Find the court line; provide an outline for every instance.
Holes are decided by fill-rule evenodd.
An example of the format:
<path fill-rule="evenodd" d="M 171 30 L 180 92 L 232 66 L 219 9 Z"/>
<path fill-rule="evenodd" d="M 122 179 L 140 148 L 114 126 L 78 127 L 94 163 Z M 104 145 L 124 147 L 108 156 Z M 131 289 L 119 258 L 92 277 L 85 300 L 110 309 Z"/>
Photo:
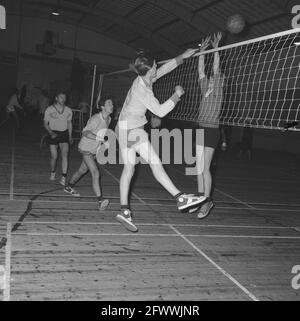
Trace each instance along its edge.
<path fill-rule="evenodd" d="M 3 293 L 3 301 L 10 301 L 10 291 L 11 271 L 11 250 L 12 246 L 11 241 L 11 223 L 7 223 L 6 241 L 5 252 L 5 285 Z"/>
<path fill-rule="evenodd" d="M 230 195 L 230 194 L 223 192 L 220 190 L 216 188 L 215 189 L 215 190 L 224 195 L 232 199 L 241 204 L 242 204 L 251 209 L 255 209 L 256 208 L 243 201 L 235 197 Z M 187 177 L 197 182 L 197 180 L 192 177 L 189 176 L 191 175 L 186 175 L 182 172 L 176 168 L 175 169 L 172 165 L 168 165 L 168 167 L 184 176 L 185 177 Z"/>
<path fill-rule="evenodd" d="M 275 226 L 248 225 L 230 225 L 218 224 L 220 225 L 214 224 L 184 224 L 176 223 L 171 225 L 181 227 L 203 227 L 226 228 L 233 228 L 256 229 L 277 229 L 281 230 L 290 229 L 300 229 L 300 227 Z M 72 222 L 68 221 L 27 221 L 22 223 L 24 224 L 22 225 L 30 224 L 34 224 L 41 225 L 45 224 L 62 225 L 117 225 L 119 226 L 120 224 L 116 222 L 117 223 L 111 222 L 84 222 L 76 221 Z M 171 224 L 163 223 L 139 223 L 140 226 L 168 226 Z"/>
<path fill-rule="evenodd" d="M 300 236 L 275 236 L 267 235 L 269 236 L 259 235 L 260 236 L 252 235 L 229 235 L 223 234 L 225 235 L 217 234 L 182 234 L 178 231 L 179 234 L 165 233 L 86 233 L 66 232 L 62 233 L 28 232 L 15 232 L 13 236 L 128 236 L 132 237 L 134 236 L 143 237 L 147 236 L 154 237 L 170 237 L 168 236 L 176 237 L 180 236 L 189 237 L 195 237 L 218 238 L 239 238 L 262 239 L 300 239 Z M 174 232 L 178 230 L 174 228 Z"/>
<path fill-rule="evenodd" d="M 254 205 L 275 206 L 280 206 L 299 207 L 300 209 L 300 204 L 275 203 L 261 202 L 247 202 L 248 205 Z M 40 195 L 40 197 L 52 197 L 56 198 L 59 197 L 63 197 L 67 198 L 74 199 L 74 197 L 66 194 L 62 195 L 63 194 L 49 194 L 47 195 Z M 173 202 L 175 201 L 171 198 L 167 199 L 168 198 L 159 198 L 143 197 L 143 200 L 153 200 L 167 202 Z M 14 196 L 34 196 L 35 194 L 26 193 L 18 192 L 14 189 Z M 233 202 L 229 201 L 226 201 L 216 200 L 213 202 L 217 203 L 234 204 L 239 204 L 242 202 L 238 201 Z M 95 196 L 89 195 L 83 195 L 79 197 L 77 197 L 78 199 L 87 198 L 95 198 Z M 114 199 L 118 199 L 120 198 L 113 195 L 106 195 L 107 198 Z M 8 195 L 10 194 L 6 191 L 2 190 L 2 192 L 0 189 L 0 195 Z M 69 201 L 64 201 L 67 202 Z"/>
<path fill-rule="evenodd" d="M 15 131 L 13 126 L 12 133 L 12 144 L 11 161 L 11 168 L 10 185 L 10 190 L 9 194 L 11 202 L 14 198 L 14 180 L 15 174 L 14 170 L 15 164 Z"/>
<path fill-rule="evenodd" d="M 253 210 L 257 209 L 256 208 L 243 201 L 242 201 L 235 197 L 229 194 L 224 192 L 219 189 L 215 188 L 215 190 L 224 195 L 225 196 L 226 196 L 238 202 L 239 202 L 244 205 Z"/>
<path fill-rule="evenodd" d="M 73 204 L 95 204 L 95 202 L 87 201 L 75 201 L 75 200 L 70 202 L 69 200 L 64 201 L 52 200 L 37 200 L 36 199 L 35 204 L 42 203 L 53 203 L 66 204 L 64 203 Z M 264 211 L 283 212 L 281 211 L 288 212 L 293 212 L 300 213 L 300 209 L 289 209 L 267 208 L 256 208 L 258 207 L 251 209 L 254 211 Z M 248 210 L 248 208 L 242 207 L 219 206 L 218 206 L 216 206 L 215 209 L 236 210 Z M 173 204 L 150 203 L 142 204 L 142 205 L 149 206 L 153 206 L 168 207 L 173 208 L 176 206 Z M 15 198 L 14 199 L 13 201 L 18 202 L 26 202 L 26 204 L 29 200 L 28 199 L 24 200 L 20 200 Z M 12 200 L 7 200 L 5 199 L 1 200 L 0 198 L 0 202 L 9 202 Z M 110 202 L 111 205 L 118 205 L 121 203 Z M 132 205 L 140 205 L 140 201 L 139 203 L 135 203 L 131 202 Z M 35 210 L 40 209 L 38 208 L 34 208 Z M 59 210 L 64 211 L 64 208 Z M 16 193 L 14 195 L 16 198 Z"/>
<path fill-rule="evenodd" d="M 120 180 L 113 175 L 110 171 L 104 168 L 104 166 L 101 168 L 114 179 L 118 184 L 119 187 L 120 185 Z M 146 202 L 142 201 L 144 200 L 140 198 L 136 193 L 132 192 L 132 195 L 138 199 L 143 205 L 147 205 Z"/>
<path fill-rule="evenodd" d="M 259 301 L 257 297 L 254 295 L 226 271 L 220 266 L 216 263 L 207 255 L 192 242 L 189 240 L 181 233 L 174 227 L 170 224 L 169 227 L 176 233 L 195 250 L 201 255 L 215 267 L 225 276 L 237 286 L 249 297 L 254 301 Z"/>

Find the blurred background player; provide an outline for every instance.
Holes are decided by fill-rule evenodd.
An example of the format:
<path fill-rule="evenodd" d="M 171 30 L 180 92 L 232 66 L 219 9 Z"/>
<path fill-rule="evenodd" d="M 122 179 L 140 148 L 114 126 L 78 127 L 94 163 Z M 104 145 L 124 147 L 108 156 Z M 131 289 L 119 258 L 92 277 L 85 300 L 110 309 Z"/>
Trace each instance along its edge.
<path fill-rule="evenodd" d="M 64 186 L 66 182 L 67 171 L 68 169 L 68 164 L 69 144 L 73 144 L 72 133 L 72 116 L 73 114 L 71 108 L 65 105 L 66 99 L 66 93 L 61 92 L 56 95 L 54 103 L 46 109 L 44 116 L 44 126 L 49 135 L 48 141 L 51 155 L 50 164 L 51 169 L 50 180 L 54 182 L 56 175 L 56 169 L 58 154 L 58 148 L 60 149 L 62 161 L 62 176 L 60 180 L 60 184 Z"/>
<path fill-rule="evenodd" d="M 74 196 L 81 196 L 74 188 L 75 184 L 89 171 L 92 176 L 92 186 L 98 202 L 98 207 L 100 211 L 105 210 L 109 204 L 109 200 L 102 197 L 101 184 L 100 186 L 99 180 L 100 176 L 96 160 L 96 156 L 98 149 L 104 145 L 104 148 L 108 148 L 108 142 L 104 142 L 105 133 L 108 128 L 111 121 L 110 115 L 113 113 L 113 108 L 114 108 L 112 100 L 108 98 L 103 98 L 99 103 L 100 112 L 92 116 L 88 121 L 82 132 L 82 137 L 78 146 L 79 151 L 82 155 L 82 161 L 79 168 L 72 176 L 65 188 L 64 191 Z"/>
<path fill-rule="evenodd" d="M 13 93 L 9 100 L 9 101 L 6 107 L 6 114 L 4 120 L 0 123 L 0 127 L 5 124 L 8 120 L 13 119 L 16 125 L 16 127 L 18 130 L 20 126 L 20 122 L 18 112 L 17 113 L 18 110 L 24 112 L 24 110 L 19 101 L 20 95 L 19 90 L 16 88 L 15 88 Z"/>

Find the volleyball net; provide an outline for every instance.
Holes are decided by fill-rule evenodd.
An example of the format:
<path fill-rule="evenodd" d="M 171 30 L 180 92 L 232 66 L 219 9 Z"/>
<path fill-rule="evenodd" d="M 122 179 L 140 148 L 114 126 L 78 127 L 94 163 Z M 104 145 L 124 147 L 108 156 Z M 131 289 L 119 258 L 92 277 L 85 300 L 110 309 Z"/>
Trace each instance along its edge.
<path fill-rule="evenodd" d="M 210 124 L 216 122 L 225 125 L 274 129 L 281 129 L 300 130 L 297 124 L 300 120 L 299 108 L 300 102 L 300 80 L 299 76 L 300 64 L 300 28 L 283 32 L 206 51 L 199 53 L 188 59 L 180 66 L 170 73 L 157 81 L 154 86 L 154 93 L 161 103 L 167 100 L 174 92 L 175 85 L 180 85 L 185 89 L 185 94 L 175 108 L 167 117 L 173 119 Z M 101 85 L 98 89 L 98 97 L 109 96 L 113 98 L 117 107 L 121 107 L 133 80 L 136 76 L 129 69 L 102 75 Z M 218 53 L 220 61 L 218 77 L 214 72 L 214 62 Z M 200 60 L 204 65 L 204 75 L 200 76 Z"/>

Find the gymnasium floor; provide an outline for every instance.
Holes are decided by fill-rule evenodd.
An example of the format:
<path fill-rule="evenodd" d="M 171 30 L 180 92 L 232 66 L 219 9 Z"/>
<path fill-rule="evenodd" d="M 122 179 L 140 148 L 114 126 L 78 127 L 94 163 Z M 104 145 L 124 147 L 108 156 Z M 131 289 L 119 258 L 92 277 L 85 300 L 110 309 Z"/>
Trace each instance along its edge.
<path fill-rule="evenodd" d="M 118 165 L 107 165 L 102 168 L 102 185 L 105 195 L 111 199 L 111 205 L 107 211 L 99 213 L 96 208 L 89 176 L 84 177 L 77 187 L 83 197 L 75 198 L 64 193 L 60 184 L 49 182 L 48 150 L 39 148 L 40 132 L 32 123 L 28 123 L 16 134 L 6 125 L 0 129 L 0 235 L 3 241 L 6 234 L 6 223 L 11 222 L 12 229 L 10 300 L 206 300 L 300 300 L 300 291 L 292 288 L 292 267 L 300 264 L 300 219 L 299 156 L 272 152 L 255 151 L 251 162 L 234 160 L 229 154 L 221 155 L 218 166 L 215 195 L 216 206 L 209 217 L 199 221 L 195 216 L 178 212 L 172 199 L 154 180 L 147 166 L 140 166 L 131 201 L 135 220 L 140 232 L 132 234 L 113 219 L 119 209 L 119 192 L 118 181 L 122 168 Z M 184 167 L 177 166 L 165 166 L 173 181 L 185 191 L 196 192 L 196 178 L 183 176 Z M 70 173 L 79 166 L 80 158 L 74 145 L 71 152 Z M 5 247 L 1 241 L 0 266 L 5 263 Z"/>

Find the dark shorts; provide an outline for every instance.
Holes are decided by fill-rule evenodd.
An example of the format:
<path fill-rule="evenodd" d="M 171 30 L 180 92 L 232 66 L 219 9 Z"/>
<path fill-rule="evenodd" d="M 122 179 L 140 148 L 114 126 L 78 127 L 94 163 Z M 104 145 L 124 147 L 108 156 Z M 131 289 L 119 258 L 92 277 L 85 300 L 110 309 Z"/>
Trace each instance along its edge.
<path fill-rule="evenodd" d="M 198 127 L 199 129 L 203 129 L 204 131 L 204 146 L 206 147 L 210 147 L 216 149 L 216 146 L 217 148 L 220 137 L 220 135 L 219 128 L 203 127 Z"/>
<path fill-rule="evenodd" d="M 53 129 L 53 132 L 57 134 L 57 137 L 53 139 L 52 139 L 50 135 L 48 137 L 48 144 L 51 145 L 57 145 L 61 143 L 69 143 L 69 135 L 68 130 L 62 131 L 54 131 Z"/>

